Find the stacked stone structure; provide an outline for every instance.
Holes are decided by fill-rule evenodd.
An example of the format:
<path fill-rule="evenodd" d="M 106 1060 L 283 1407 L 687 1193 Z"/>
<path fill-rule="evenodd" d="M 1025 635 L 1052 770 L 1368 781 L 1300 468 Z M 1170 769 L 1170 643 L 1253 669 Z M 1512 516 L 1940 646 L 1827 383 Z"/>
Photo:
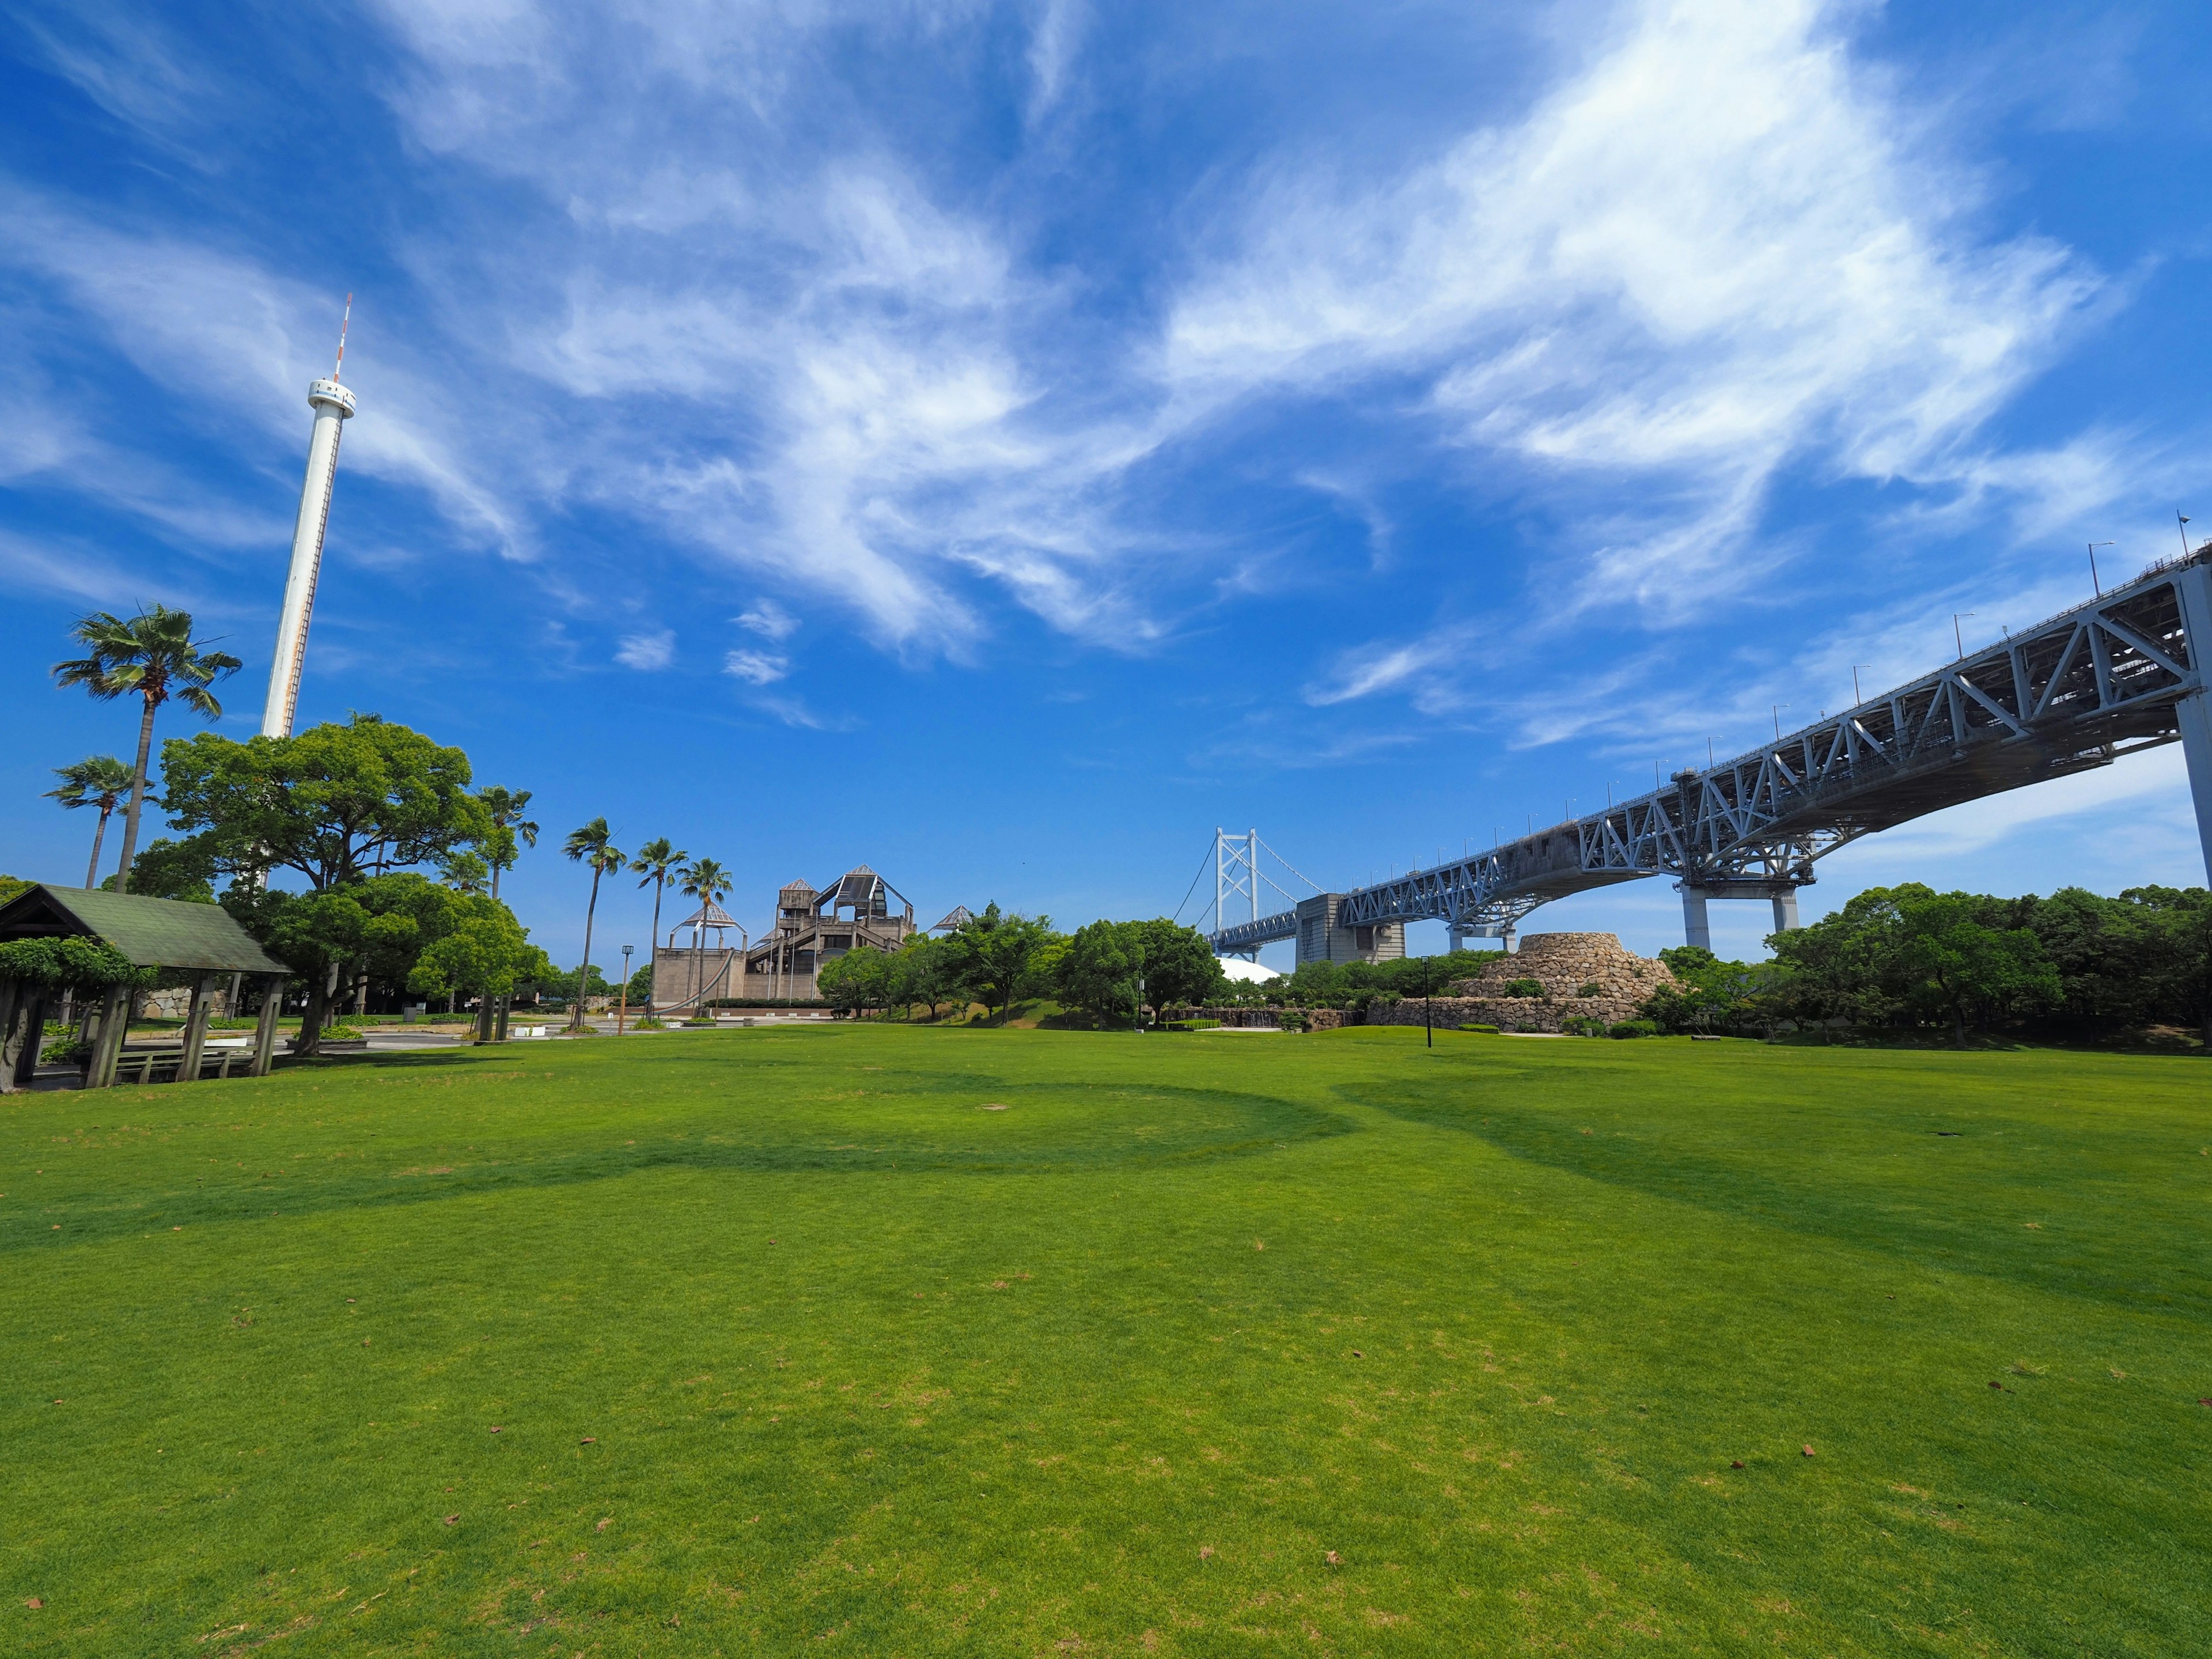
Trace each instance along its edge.
<path fill-rule="evenodd" d="M 1549 933 L 1526 936 L 1517 953 L 1500 953 L 1474 978 L 1453 982 L 1432 1004 L 1432 1018 L 1437 1026 L 1493 1025 L 1504 1031 L 1528 1030 L 1557 1033 L 1570 1018 L 1589 1018 L 1612 1024 L 1637 1018 L 1644 1001 L 1659 988 L 1677 982 L 1662 963 L 1641 957 L 1626 950 L 1612 933 Z M 1395 1004 L 1372 1004 L 1366 1012 L 1367 1024 L 1422 1024 L 1425 1018 L 1422 1000 L 1412 997 Z M 1535 980 L 1546 992 L 1541 998 L 1505 996 L 1503 988 L 1515 980 Z M 1584 987 L 1595 987 L 1591 995 L 1582 995 Z"/>

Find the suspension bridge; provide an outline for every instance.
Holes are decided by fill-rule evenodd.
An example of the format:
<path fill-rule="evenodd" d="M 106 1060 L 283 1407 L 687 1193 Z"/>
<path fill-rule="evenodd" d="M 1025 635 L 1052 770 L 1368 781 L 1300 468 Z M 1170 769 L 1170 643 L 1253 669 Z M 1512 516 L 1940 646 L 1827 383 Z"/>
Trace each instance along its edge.
<path fill-rule="evenodd" d="M 2209 878 L 2212 863 L 2212 540 L 2081 605 L 1849 708 L 1704 769 L 1682 769 L 1649 793 L 1469 855 L 1344 892 L 1326 891 L 1295 871 L 1253 831 L 1216 834 L 1212 945 L 1217 955 L 1253 957 L 1267 943 L 1297 940 L 1298 962 L 1402 956 L 1407 921 L 1443 921 L 1456 949 L 1468 938 L 1499 938 L 1510 951 L 1520 922 L 1540 906 L 1593 888 L 1668 875 L 1681 895 L 1686 942 L 1710 948 L 1709 902 L 1747 899 L 1770 902 L 1777 932 L 1798 926 L 1797 890 L 1815 881 L 1815 861 L 1858 838 L 1966 801 L 2108 766 L 2130 754 L 2181 741 Z M 1311 890 L 1297 895 L 1261 871 L 1263 849 Z M 1263 884 L 1291 903 L 1262 914 Z"/>

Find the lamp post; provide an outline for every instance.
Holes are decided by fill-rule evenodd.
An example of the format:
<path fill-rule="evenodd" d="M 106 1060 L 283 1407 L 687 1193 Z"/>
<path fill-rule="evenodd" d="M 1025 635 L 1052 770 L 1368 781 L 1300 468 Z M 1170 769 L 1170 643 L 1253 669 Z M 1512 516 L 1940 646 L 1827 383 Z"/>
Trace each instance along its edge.
<path fill-rule="evenodd" d="M 622 947 L 624 967 L 623 979 L 620 997 L 617 1023 L 617 1036 L 624 1036 L 627 1006 L 627 991 L 630 978 L 630 960 L 635 949 L 635 945 L 626 945 Z"/>
<path fill-rule="evenodd" d="M 2101 584 L 2095 556 L 2097 548 L 2117 544 L 2111 540 L 2093 542 L 2088 544 L 2088 552 L 2093 574 L 2093 589 L 2096 597 L 2101 599 Z M 2185 550 L 2185 532 L 2184 540 Z"/>
<path fill-rule="evenodd" d="M 1135 981 L 1136 996 L 1136 1005 L 1134 1012 L 1136 1032 L 1141 1036 L 1145 1032 L 1144 1012 L 1144 999 L 1146 988 L 1146 980 L 1140 973 Z"/>
<path fill-rule="evenodd" d="M 1974 617 L 1977 613 L 1953 613 L 1954 627 L 1954 639 L 1959 659 L 1963 660 L 1963 641 L 1960 618 Z"/>

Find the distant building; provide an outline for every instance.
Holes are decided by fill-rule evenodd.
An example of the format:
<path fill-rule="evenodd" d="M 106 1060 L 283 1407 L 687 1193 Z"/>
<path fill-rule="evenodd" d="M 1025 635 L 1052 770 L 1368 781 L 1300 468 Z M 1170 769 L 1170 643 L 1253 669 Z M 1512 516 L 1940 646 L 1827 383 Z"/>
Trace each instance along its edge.
<path fill-rule="evenodd" d="M 896 952 L 916 930 L 913 903 L 873 871 L 861 865 L 822 890 L 799 880 L 786 884 L 778 894 L 775 920 L 762 939 L 731 950 L 723 942 L 723 930 L 739 926 L 725 913 L 711 905 L 677 926 L 665 945 L 656 941 L 653 955 L 655 1007 L 670 1012 L 721 999 L 806 1000 L 817 996 L 817 975 L 822 964 L 855 948 Z M 678 948 L 674 940 L 685 929 L 692 930 L 692 944 Z M 714 946 L 703 944 L 707 931 L 717 933 Z"/>
<path fill-rule="evenodd" d="M 817 994 L 816 977 L 822 964 L 857 948 L 896 952 L 916 930 L 913 903 L 865 865 L 849 872 L 827 890 L 818 890 L 803 882 L 788 883 L 779 893 L 777 918 L 773 933 L 750 947 L 745 959 L 746 996 L 811 998 Z"/>

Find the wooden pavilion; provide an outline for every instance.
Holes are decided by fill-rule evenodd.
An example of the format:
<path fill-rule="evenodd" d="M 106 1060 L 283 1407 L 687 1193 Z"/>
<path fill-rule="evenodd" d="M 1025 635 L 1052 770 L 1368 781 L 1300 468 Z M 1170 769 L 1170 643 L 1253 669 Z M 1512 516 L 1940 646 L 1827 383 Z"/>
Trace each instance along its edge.
<path fill-rule="evenodd" d="M 32 939 L 77 938 L 100 940 L 137 969 L 192 975 L 192 992 L 185 1027 L 177 1039 L 125 1046 L 137 990 L 125 984 L 103 986 L 86 1017 L 83 1088 L 266 1073 L 270 1070 L 283 988 L 292 971 L 264 951 L 220 906 L 40 884 L 0 906 L 0 945 Z M 0 1066 L 0 1091 L 25 1088 L 33 1080 L 56 987 L 0 977 L 0 1051 L 13 1054 L 13 1064 Z M 251 1050 L 208 1049 L 209 1018 L 219 983 L 235 975 L 258 980 L 266 988 Z"/>

